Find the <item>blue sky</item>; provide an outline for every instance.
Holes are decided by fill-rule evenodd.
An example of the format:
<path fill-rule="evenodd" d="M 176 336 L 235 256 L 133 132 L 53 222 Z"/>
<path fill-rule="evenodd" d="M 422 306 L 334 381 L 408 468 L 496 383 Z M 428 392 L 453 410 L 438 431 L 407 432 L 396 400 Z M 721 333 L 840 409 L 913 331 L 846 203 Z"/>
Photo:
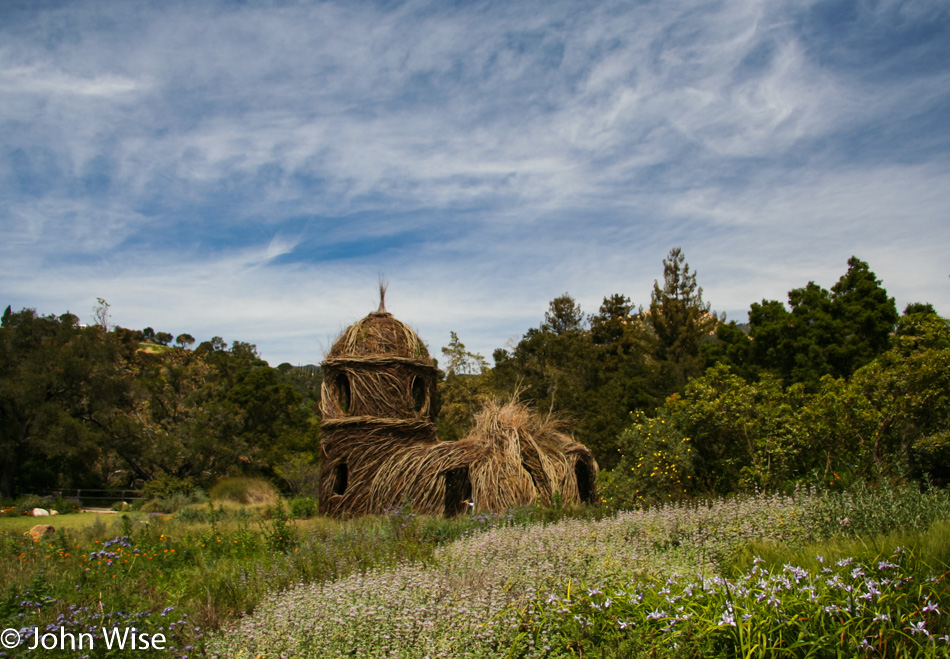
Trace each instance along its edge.
<path fill-rule="evenodd" d="M 567 291 L 591 314 L 608 294 L 623 293 L 645 307 L 668 250 L 681 246 L 714 309 L 743 321 L 751 302 L 780 298 L 811 280 L 829 288 L 845 272 L 850 255 L 866 260 L 899 305 L 926 300 L 950 316 L 950 4 L 933 1 L 681 0 L 634 2 L 275 2 L 5 1 L 0 11 L 0 304 L 58 314 L 68 310 L 90 322 L 97 297 L 107 299 L 116 325 L 252 342 L 270 363 L 318 363 L 340 329 L 376 308 L 379 275 L 389 279 L 388 309 L 417 329 L 436 357 L 454 330 L 468 347 L 487 356 L 541 322 L 549 301 Z"/>

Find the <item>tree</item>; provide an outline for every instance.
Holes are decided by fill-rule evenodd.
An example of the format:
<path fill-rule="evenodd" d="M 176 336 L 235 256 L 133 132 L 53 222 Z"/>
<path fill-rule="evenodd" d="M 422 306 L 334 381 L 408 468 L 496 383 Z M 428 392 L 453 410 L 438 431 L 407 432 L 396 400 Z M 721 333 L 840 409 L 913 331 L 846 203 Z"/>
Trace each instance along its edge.
<path fill-rule="evenodd" d="M 667 393 L 657 370 L 647 359 L 652 350 L 652 333 L 641 319 L 630 314 L 634 306 L 627 297 L 619 294 L 605 298 L 597 314 L 589 318 L 590 328 L 588 332 L 580 307 L 568 294 L 553 300 L 542 324 L 527 331 L 513 350 L 495 350 L 495 367 L 490 374 L 493 391 L 500 393 L 520 391 L 523 398 L 540 410 L 550 410 L 571 425 L 576 437 L 593 451 L 601 466 L 609 469 L 619 461 L 617 438 L 626 423 L 628 413 L 636 409 L 652 409 Z"/>
<path fill-rule="evenodd" d="M 701 342 L 711 335 L 719 322 L 719 318 L 710 311 L 710 304 L 702 300 L 702 288 L 698 286 L 695 272 L 691 272 L 680 248 L 673 248 L 663 261 L 664 273 L 664 282 L 662 286 L 655 280 L 651 298 L 649 319 L 657 338 L 657 358 L 674 364 L 682 383 L 700 373 L 702 364 L 699 354 Z"/>
<path fill-rule="evenodd" d="M 449 345 L 441 349 L 446 359 L 446 365 L 439 383 L 439 413 L 436 422 L 440 438 L 451 441 L 460 439 L 468 434 L 472 426 L 475 415 L 489 396 L 489 386 L 490 370 L 484 357 L 480 354 L 468 352 L 456 333 L 451 331 Z"/>
<path fill-rule="evenodd" d="M 696 477 L 700 485 L 708 490 L 724 493 L 754 486 L 782 486 L 791 474 L 795 464 L 797 449 L 793 442 L 794 435 L 786 431 L 786 422 L 792 410 L 780 383 L 766 376 L 756 383 L 747 383 L 723 364 L 710 368 L 703 376 L 690 381 L 681 397 L 674 397 L 667 405 L 673 419 L 685 435 L 691 438 L 696 462 Z"/>
<path fill-rule="evenodd" d="M 633 310 L 633 304 L 627 296 L 620 294 L 614 294 L 604 298 L 597 315 L 591 315 L 588 320 L 591 330 L 591 338 L 596 345 L 607 346 L 617 349 L 626 334 L 625 330 L 631 322 L 630 316 Z"/>
<path fill-rule="evenodd" d="M 716 328 L 714 341 L 703 343 L 701 349 L 704 365 L 704 371 L 716 365 L 727 365 L 738 375 L 748 381 L 756 380 L 758 376 L 758 370 L 754 365 L 752 359 L 752 351 L 755 346 L 745 329 L 732 320 L 727 323 L 720 323 Z"/>
<path fill-rule="evenodd" d="M 560 335 L 569 332 L 577 332 L 584 329 L 584 317 L 580 306 L 567 292 L 549 302 L 549 309 L 545 314 L 545 321 L 541 328 L 556 335 Z"/>
<path fill-rule="evenodd" d="M 788 292 L 790 312 L 779 301 L 765 301 L 752 305 L 750 312 L 750 333 L 753 339 L 752 360 L 757 366 L 770 370 L 783 378 L 786 384 L 801 382 L 814 389 L 823 375 L 849 378 L 855 370 L 868 363 L 887 349 L 889 337 L 898 319 L 893 298 L 889 298 L 868 265 L 855 257 L 850 257 L 848 270 L 829 291 L 813 282 Z"/>
<path fill-rule="evenodd" d="M 240 444 L 244 447 L 242 458 L 249 465 L 266 472 L 295 454 L 306 451 L 309 447 L 311 420 L 304 405 L 303 397 L 288 383 L 280 381 L 280 372 L 264 364 L 254 366 L 238 373 L 235 383 L 228 392 L 226 400 L 236 406 L 238 412 Z"/>
<path fill-rule="evenodd" d="M 221 336 L 214 336 L 211 340 L 202 342 L 197 349 L 198 352 L 206 353 L 223 352 L 227 352 L 227 345 Z"/>
<path fill-rule="evenodd" d="M 840 336 L 829 352 L 829 361 L 835 375 L 849 377 L 855 370 L 868 363 L 888 349 L 889 338 L 895 327 L 898 317 L 894 299 L 889 297 L 874 273 L 870 271 L 868 264 L 852 256 L 848 261 L 848 270 L 832 288 L 833 314 L 839 323 Z"/>
<path fill-rule="evenodd" d="M 189 334 L 184 333 L 177 336 L 175 340 L 179 347 L 183 348 L 187 348 L 195 343 L 195 338 Z"/>
<path fill-rule="evenodd" d="M 470 375 L 479 374 L 488 369 L 488 363 L 481 354 L 468 352 L 456 333 L 451 330 L 449 345 L 440 349 L 446 360 L 445 374 L 450 375 Z"/>
<path fill-rule="evenodd" d="M 97 299 L 97 304 L 93 307 L 95 324 L 105 331 L 110 330 L 109 313 L 110 304 L 101 297 Z"/>
<path fill-rule="evenodd" d="M 81 328 L 75 315 L 41 316 L 29 308 L 15 314 L 7 309 L 0 329 L 0 492 L 9 497 L 19 484 L 53 487 L 94 482 L 97 462 L 100 458 L 105 424 L 116 408 L 127 405 L 130 397 L 130 384 L 117 367 L 126 348 L 113 333 L 106 332 L 99 326 Z"/>

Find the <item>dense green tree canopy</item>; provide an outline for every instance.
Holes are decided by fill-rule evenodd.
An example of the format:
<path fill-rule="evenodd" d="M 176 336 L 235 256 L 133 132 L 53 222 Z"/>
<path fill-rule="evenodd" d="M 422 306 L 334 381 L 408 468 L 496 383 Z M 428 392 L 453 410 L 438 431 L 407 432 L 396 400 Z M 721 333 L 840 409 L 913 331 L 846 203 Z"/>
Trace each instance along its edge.
<path fill-rule="evenodd" d="M 0 492 L 9 497 L 17 488 L 44 489 L 74 486 L 132 486 L 164 475 L 203 485 L 229 473 L 272 474 L 275 466 L 297 454 L 309 455 L 315 451 L 318 437 L 315 399 L 320 377 L 310 372 L 280 372 L 261 361 L 254 346 L 236 341 L 229 351 L 219 338 L 196 352 L 184 348 L 195 341 L 187 334 L 178 335 L 179 347 L 150 351 L 144 342 L 151 333 L 102 326 L 82 327 L 74 315 L 41 316 L 29 308 L 17 313 L 7 308 L 0 329 Z"/>
<path fill-rule="evenodd" d="M 766 300 L 752 305 L 749 316 L 753 363 L 782 377 L 786 383 L 801 382 L 813 388 L 822 376 L 847 377 L 887 349 L 889 337 L 895 326 L 898 316 L 893 298 L 889 298 L 867 263 L 853 257 L 848 262 L 848 270 L 829 291 L 812 282 L 788 293 L 789 311 L 780 302 Z"/>
<path fill-rule="evenodd" d="M 787 304 L 768 299 L 751 305 L 748 326 L 722 322 L 711 310 L 681 250 L 674 248 L 663 262 L 663 280 L 655 282 L 647 312 L 619 292 L 605 297 L 597 312 L 588 316 L 567 292 L 551 301 L 544 317 L 511 347 L 494 351 L 494 366 L 468 350 L 454 331 L 442 353 L 438 430 L 443 440 L 459 439 L 467 433 L 476 412 L 488 397 L 517 395 L 542 412 L 551 412 L 570 424 L 577 439 L 592 449 L 613 492 L 626 489 L 627 502 L 755 487 L 782 488 L 801 483 L 833 485 L 857 479 L 912 478 L 950 482 L 950 323 L 926 303 L 909 304 L 902 317 L 869 266 L 853 256 L 844 275 L 828 290 L 813 282 L 789 291 Z M 221 476 L 242 473 L 278 477 L 302 492 L 318 463 L 320 368 L 269 367 L 252 344 L 215 337 L 196 346 L 191 334 L 160 332 L 112 327 L 106 303 L 100 299 L 95 326 L 83 328 L 74 315 L 42 316 L 29 309 L 4 312 L 0 329 L 0 496 L 17 490 L 77 486 L 135 486 L 156 479 L 205 487 Z"/>

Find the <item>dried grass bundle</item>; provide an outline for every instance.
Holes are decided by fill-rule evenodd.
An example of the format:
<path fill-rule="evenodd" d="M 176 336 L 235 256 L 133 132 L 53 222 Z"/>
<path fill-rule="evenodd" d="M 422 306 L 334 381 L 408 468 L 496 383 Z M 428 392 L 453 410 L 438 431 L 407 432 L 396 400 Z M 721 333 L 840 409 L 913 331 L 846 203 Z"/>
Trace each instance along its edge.
<path fill-rule="evenodd" d="M 434 418 L 437 413 L 437 369 L 430 364 L 407 358 L 362 358 L 328 359 L 323 365 L 325 375 L 321 387 L 321 406 L 325 420 L 358 416 L 369 416 L 381 418 Z"/>
<path fill-rule="evenodd" d="M 323 364 L 324 376 L 321 392 L 321 407 L 324 419 L 332 419 L 357 416 L 405 419 L 434 419 L 437 413 L 437 371 L 434 360 L 430 358 L 424 344 L 408 326 L 392 317 L 389 313 L 377 311 L 368 315 L 344 331 L 335 343 Z"/>

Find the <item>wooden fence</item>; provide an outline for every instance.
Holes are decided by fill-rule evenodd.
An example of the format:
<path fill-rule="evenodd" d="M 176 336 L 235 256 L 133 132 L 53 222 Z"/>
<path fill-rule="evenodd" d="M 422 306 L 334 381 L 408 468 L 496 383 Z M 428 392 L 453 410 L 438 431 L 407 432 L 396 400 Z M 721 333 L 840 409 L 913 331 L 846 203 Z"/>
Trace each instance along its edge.
<path fill-rule="evenodd" d="M 133 501 L 142 499 L 141 490 L 123 489 L 83 489 L 59 489 L 38 493 L 44 496 L 49 496 L 78 499 L 85 507 L 95 507 L 102 506 L 107 507 L 113 503 L 120 501 Z"/>

